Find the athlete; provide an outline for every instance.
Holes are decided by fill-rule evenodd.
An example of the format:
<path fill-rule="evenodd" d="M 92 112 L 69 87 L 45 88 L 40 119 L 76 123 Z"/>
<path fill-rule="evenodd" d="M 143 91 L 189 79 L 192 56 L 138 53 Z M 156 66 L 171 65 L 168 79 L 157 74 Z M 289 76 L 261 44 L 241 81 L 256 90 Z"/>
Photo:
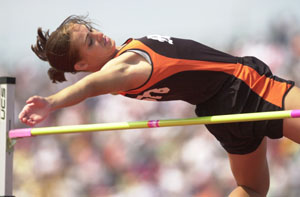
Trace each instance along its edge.
<path fill-rule="evenodd" d="M 44 120 L 52 111 L 76 104 L 90 97 L 111 93 L 118 94 L 137 99 L 157 101 L 183 100 L 196 106 L 196 112 L 197 116 L 238 113 L 270 111 L 289 109 L 300 109 L 300 90 L 295 86 L 294 82 L 274 76 L 266 64 L 254 57 L 236 57 L 216 50 L 194 41 L 164 36 L 153 35 L 137 39 L 128 39 L 122 46 L 116 46 L 115 41 L 94 28 L 90 22 L 84 17 L 76 16 L 70 16 L 52 33 L 44 32 L 39 27 L 37 42 L 32 48 L 38 57 L 44 61 L 48 61 L 51 67 L 48 72 L 50 79 L 54 82 L 62 82 L 66 80 L 64 72 L 90 72 L 90 74 L 68 87 L 53 95 L 46 97 L 36 96 L 30 97 L 19 115 L 20 121 L 28 125 L 32 126 Z M 228 154 L 233 174 L 238 186 L 231 192 L 230 196 L 266 196 L 269 188 L 269 173 L 266 155 L 267 147 L 266 137 L 276 139 L 284 136 L 298 143 L 300 142 L 300 121 L 296 119 L 278 120 L 210 125 L 206 125 L 207 129 L 218 139 Z"/>

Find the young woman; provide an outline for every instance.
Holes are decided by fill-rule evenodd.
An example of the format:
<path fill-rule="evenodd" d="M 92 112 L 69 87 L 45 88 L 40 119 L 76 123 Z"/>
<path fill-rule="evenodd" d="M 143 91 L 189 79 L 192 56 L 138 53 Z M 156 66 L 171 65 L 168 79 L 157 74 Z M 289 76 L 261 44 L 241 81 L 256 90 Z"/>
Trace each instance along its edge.
<path fill-rule="evenodd" d="M 32 126 L 44 120 L 52 111 L 79 103 L 89 97 L 110 93 L 116 93 L 132 98 L 156 101 L 183 100 L 196 106 L 196 112 L 197 116 L 224 114 L 269 111 L 288 109 L 300 109 L 300 89 L 294 86 L 294 82 L 286 80 L 273 76 L 267 65 L 253 57 L 235 57 L 208 47 L 194 41 L 164 36 L 153 35 L 137 39 L 129 39 L 121 46 L 117 47 L 115 41 L 92 27 L 91 23 L 87 22 L 85 17 L 70 16 L 50 35 L 39 28 L 36 45 L 31 48 L 41 60 L 48 61 L 51 67 L 48 73 L 52 82 L 60 82 L 65 81 L 64 72 L 70 72 L 74 73 L 82 71 L 91 73 L 76 83 L 49 97 L 34 96 L 28 99 L 27 103 L 19 115 L 19 119 L 26 124 Z M 300 142 L 300 121 L 296 119 L 287 119 L 283 120 L 277 120 L 241 123 L 207 125 L 208 130 L 217 138 L 228 153 L 232 171 L 238 186 L 232 191 L 231 196 L 266 196 L 269 186 L 269 174 L 266 156 L 267 146 L 266 137 L 276 139 L 284 136 L 298 143 Z"/>

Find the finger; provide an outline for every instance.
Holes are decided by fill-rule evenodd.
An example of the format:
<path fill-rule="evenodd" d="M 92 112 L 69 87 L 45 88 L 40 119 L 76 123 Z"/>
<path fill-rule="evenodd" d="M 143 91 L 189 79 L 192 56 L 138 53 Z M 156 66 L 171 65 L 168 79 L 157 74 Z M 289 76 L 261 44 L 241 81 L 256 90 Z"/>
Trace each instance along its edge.
<path fill-rule="evenodd" d="M 34 120 L 30 119 L 29 118 L 28 122 L 30 126 L 33 126 L 34 124 Z"/>
<path fill-rule="evenodd" d="M 23 117 L 24 119 L 25 113 L 23 110 L 19 113 L 18 118 L 21 120 Z"/>
<path fill-rule="evenodd" d="M 35 126 L 33 125 L 29 122 L 27 121 L 25 124 L 31 127 Z"/>
<path fill-rule="evenodd" d="M 28 110 L 24 109 L 19 113 L 18 119 L 19 117 L 20 120 L 26 117 L 28 113 Z"/>
<path fill-rule="evenodd" d="M 22 123 L 26 124 L 27 122 L 27 118 L 25 117 L 21 119 L 20 119 Z"/>
<path fill-rule="evenodd" d="M 31 126 L 31 122 L 30 118 L 23 118 L 22 121 L 24 124 Z"/>
<path fill-rule="evenodd" d="M 36 100 L 40 97 L 36 96 L 32 96 L 34 97 L 30 97 L 26 102 L 27 104 L 36 102 Z"/>
<path fill-rule="evenodd" d="M 19 116 L 17 117 L 21 118 L 25 116 L 28 112 L 28 108 L 27 105 L 25 105 L 19 114 Z"/>
<path fill-rule="evenodd" d="M 38 123 L 38 122 L 32 119 L 30 119 L 27 121 L 29 126 L 33 126 Z"/>
<path fill-rule="evenodd" d="M 20 114 L 28 114 L 31 110 L 34 105 L 34 103 L 30 103 L 30 104 L 25 105 Z"/>
<path fill-rule="evenodd" d="M 25 106 L 21 112 L 20 111 L 19 117 L 18 117 L 21 122 L 26 123 L 26 122 L 28 118 L 30 113 L 29 114 L 30 108 L 27 107 L 29 106 Z"/>

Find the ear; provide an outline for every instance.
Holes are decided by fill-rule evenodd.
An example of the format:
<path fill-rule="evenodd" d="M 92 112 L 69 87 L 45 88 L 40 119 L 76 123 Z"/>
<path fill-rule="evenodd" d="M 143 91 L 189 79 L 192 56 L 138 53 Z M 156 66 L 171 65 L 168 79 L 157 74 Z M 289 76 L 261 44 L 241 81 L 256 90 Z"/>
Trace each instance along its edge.
<path fill-rule="evenodd" d="M 80 61 L 78 62 L 74 65 L 74 69 L 77 71 L 83 71 L 87 70 L 88 66 L 88 64 L 84 61 Z"/>

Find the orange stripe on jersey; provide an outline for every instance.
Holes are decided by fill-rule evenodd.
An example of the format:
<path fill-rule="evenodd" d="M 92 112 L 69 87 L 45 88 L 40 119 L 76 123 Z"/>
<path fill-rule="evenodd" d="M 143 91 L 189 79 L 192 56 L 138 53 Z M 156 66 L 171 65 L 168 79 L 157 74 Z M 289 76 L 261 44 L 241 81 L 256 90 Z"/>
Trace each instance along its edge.
<path fill-rule="evenodd" d="M 274 79 L 264 76 L 266 75 L 261 75 L 254 69 L 248 66 L 246 66 L 240 65 L 239 69 L 238 70 L 234 75 L 235 76 L 243 81 L 256 93 L 265 100 L 269 102 L 282 108 L 282 98 L 285 94 L 287 90 L 288 89 L 293 85 L 291 84 L 283 83 Z"/>

